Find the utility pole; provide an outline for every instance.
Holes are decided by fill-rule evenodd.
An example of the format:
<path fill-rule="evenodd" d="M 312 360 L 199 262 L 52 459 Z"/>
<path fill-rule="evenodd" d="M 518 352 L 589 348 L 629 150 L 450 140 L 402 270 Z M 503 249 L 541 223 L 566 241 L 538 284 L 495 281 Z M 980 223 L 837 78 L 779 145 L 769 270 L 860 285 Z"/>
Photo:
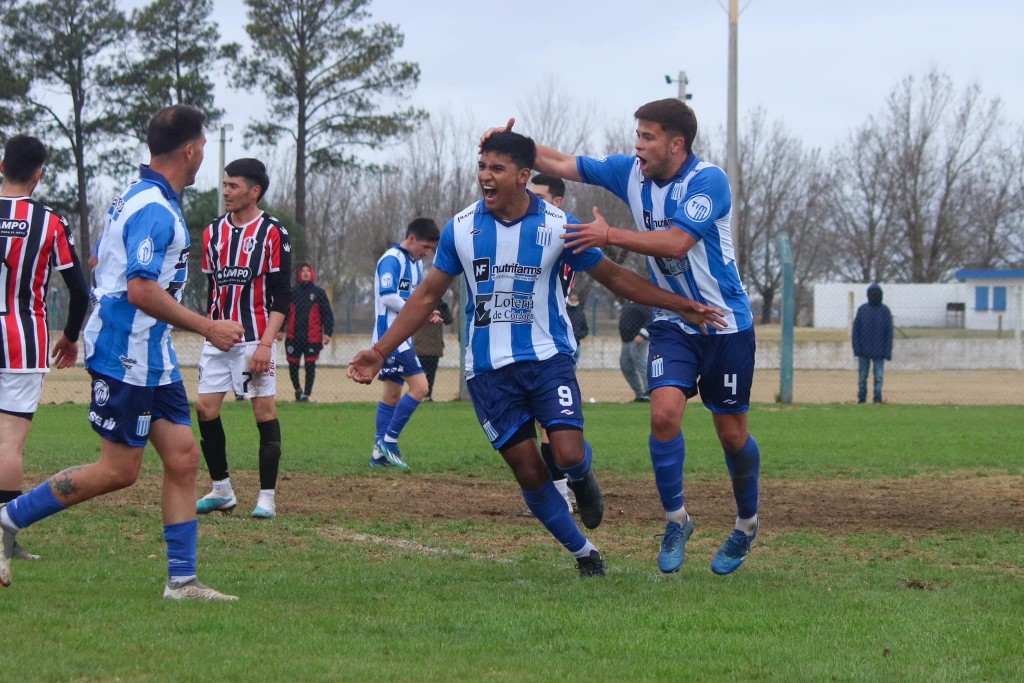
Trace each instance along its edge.
<path fill-rule="evenodd" d="M 233 130 L 233 125 L 225 122 L 220 129 L 219 148 L 219 160 L 217 182 L 218 212 L 218 216 L 223 215 L 225 211 L 224 200 L 222 189 L 222 184 L 224 176 L 225 160 L 226 132 Z"/>
<path fill-rule="evenodd" d="M 667 84 L 678 83 L 678 99 L 685 104 L 688 100 L 692 99 L 692 94 L 687 93 L 688 78 L 685 71 L 680 71 L 677 78 L 675 79 L 668 75 L 665 75 L 665 80 Z"/>
<path fill-rule="evenodd" d="M 727 120 L 727 175 L 729 179 L 733 198 L 737 196 L 737 184 L 739 179 L 738 160 L 738 117 L 737 113 L 738 83 L 737 69 L 739 0 L 729 0 L 729 34 Z"/>

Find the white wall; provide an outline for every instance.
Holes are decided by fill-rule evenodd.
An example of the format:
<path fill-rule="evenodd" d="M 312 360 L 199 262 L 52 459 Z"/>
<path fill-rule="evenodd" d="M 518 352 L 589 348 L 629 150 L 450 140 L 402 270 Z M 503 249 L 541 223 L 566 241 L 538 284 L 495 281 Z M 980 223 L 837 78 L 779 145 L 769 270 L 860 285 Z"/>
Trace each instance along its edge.
<path fill-rule="evenodd" d="M 945 327 L 947 323 L 946 304 L 952 302 L 965 303 L 968 319 L 974 304 L 974 288 L 964 283 L 938 284 L 909 284 L 879 283 L 883 291 L 883 301 L 892 311 L 895 325 L 899 327 Z M 850 328 L 858 307 L 867 302 L 867 285 L 862 283 L 816 283 L 814 287 L 814 328 Z"/>

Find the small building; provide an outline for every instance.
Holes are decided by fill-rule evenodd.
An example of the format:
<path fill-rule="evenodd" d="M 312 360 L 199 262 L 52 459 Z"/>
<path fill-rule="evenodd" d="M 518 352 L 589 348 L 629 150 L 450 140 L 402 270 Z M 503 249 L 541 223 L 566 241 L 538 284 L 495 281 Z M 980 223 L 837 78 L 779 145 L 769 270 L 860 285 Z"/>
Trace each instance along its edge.
<path fill-rule="evenodd" d="M 965 327 L 969 329 L 984 330 L 1015 330 L 1021 326 L 1024 309 L 1024 270 L 1016 269 L 992 270 L 962 269 L 955 272 L 956 278 L 962 282 L 966 290 L 965 302 Z"/>

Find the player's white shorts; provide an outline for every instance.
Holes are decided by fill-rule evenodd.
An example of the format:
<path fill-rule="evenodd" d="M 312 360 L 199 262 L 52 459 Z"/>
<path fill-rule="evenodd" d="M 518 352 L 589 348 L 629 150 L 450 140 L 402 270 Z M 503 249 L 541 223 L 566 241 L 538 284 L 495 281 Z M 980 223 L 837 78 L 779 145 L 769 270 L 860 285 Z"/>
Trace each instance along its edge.
<path fill-rule="evenodd" d="M 41 396 L 45 372 L 4 372 L 0 371 L 0 411 L 13 414 L 26 414 L 30 415 L 36 412 Z"/>
<path fill-rule="evenodd" d="M 237 344 L 230 351 L 221 351 L 207 341 L 204 342 L 199 364 L 198 394 L 221 393 L 230 391 L 248 398 L 257 397 L 268 397 L 276 395 L 276 341 L 272 346 L 269 370 L 265 373 L 253 373 L 249 371 L 250 360 L 258 347 L 258 343 Z"/>

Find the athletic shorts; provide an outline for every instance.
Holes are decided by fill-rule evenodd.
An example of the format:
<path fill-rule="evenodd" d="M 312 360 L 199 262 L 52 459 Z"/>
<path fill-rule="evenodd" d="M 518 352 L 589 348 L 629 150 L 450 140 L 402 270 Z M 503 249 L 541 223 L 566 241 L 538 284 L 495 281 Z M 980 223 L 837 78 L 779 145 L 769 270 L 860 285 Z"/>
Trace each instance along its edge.
<path fill-rule="evenodd" d="M 319 361 L 319 356 L 324 346 L 322 343 L 311 343 L 300 340 L 287 340 L 285 348 L 288 364 L 298 365 L 304 356 L 307 363 L 313 363 Z"/>
<path fill-rule="evenodd" d="M 422 366 L 414 350 L 410 349 L 405 351 L 397 352 L 392 353 L 386 360 L 379 375 L 379 379 L 391 381 L 400 384 L 404 383 L 403 377 L 407 377 L 424 373 Z"/>
<path fill-rule="evenodd" d="M 572 356 L 560 353 L 544 361 L 517 362 L 496 370 L 472 377 L 467 383 L 479 421 L 493 447 L 498 451 L 525 422 L 535 419 L 546 429 L 561 424 L 582 430 L 584 423 L 581 398 Z"/>
<path fill-rule="evenodd" d="M 0 371 L 0 412 L 30 419 L 37 409 L 41 396 L 45 372 L 10 372 Z"/>
<path fill-rule="evenodd" d="M 199 365 L 198 394 L 204 394 L 233 392 L 246 398 L 259 397 L 271 397 L 276 395 L 276 341 L 272 346 L 269 370 L 264 373 L 254 373 L 248 370 L 252 356 L 258 347 L 258 343 L 237 344 L 228 351 L 221 351 L 207 341 L 203 345 Z"/>
<path fill-rule="evenodd" d="M 92 380 L 92 394 L 88 418 L 94 430 L 103 438 L 109 441 L 126 444 L 133 447 L 144 447 L 148 441 L 152 420 L 167 419 L 173 423 L 191 426 L 190 409 L 183 382 L 179 381 L 170 384 L 152 387 L 143 387 L 129 384 L 91 371 Z"/>
<path fill-rule="evenodd" d="M 753 327 L 737 333 L 704 335 L 684 333 L 677 325 L 667 321 L 657 321 L 647 327 L 650 334 L 650 345 L 648 359 L 648 382 L 650 390 L 665 386 L 675 386 L 682 389 L 687 398 L 691 398 L 699 392 L 704 405 L 714 413 L 729 414 L 748 412 L 753 375 L 756 344 Z"/>

